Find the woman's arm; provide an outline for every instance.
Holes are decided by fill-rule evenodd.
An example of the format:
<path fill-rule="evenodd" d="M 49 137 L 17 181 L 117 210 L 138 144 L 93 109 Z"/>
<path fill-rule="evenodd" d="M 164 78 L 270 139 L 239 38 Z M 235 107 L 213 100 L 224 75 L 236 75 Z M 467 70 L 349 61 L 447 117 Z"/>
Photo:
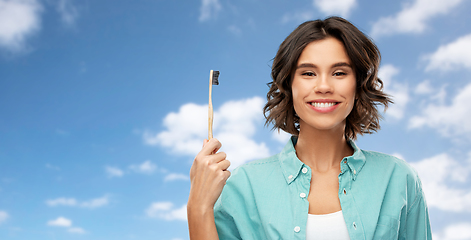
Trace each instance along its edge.
<path fill-rule="evenodd" d="M 209 141 L 205 140 L 202 150 L 196 156 L 190 171 L 191 186 L 187 208 L 189 231 L 191 240 L 219 240 L 214 219 L 214 213 L 213 209 L 214 205 L 222 191 L 226 181 L 230 177 L 230 172 L 226 169 L 230 166 L 230 162 L 226 158 L 226 154 L 223 152 L 215 153 L 220 149 L 221 144 L 218 140 L 213 138 Z"/>
<path fill-rule="evenodd" d="M 406 224 L 399 236 L 400 240 L 418 239 L 425 240 L 432 240 L 432 235 L 429 217 L 428 210 L 424 194 L 422 190 L 422 185 L 420 181 L 417 176 L 418 193 L 413 202 L 411 207 L 407 211 L 405 220 L 402 224 Z"/>

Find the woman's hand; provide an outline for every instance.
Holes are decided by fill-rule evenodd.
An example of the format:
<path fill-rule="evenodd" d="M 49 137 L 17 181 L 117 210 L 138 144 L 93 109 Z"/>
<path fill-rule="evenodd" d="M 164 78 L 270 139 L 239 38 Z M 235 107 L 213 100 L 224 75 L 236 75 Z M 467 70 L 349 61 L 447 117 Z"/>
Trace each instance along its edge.
<path fill-rule="evenodd" d="M 195 158 L 190 171 L 191 186 L 188 205 L 195 209 L 193 210 L 206 211 L 213 208 L 216 201 L 221 193 L 226 181 L 230 177 L 230 172 L 226 169 L 230 166 L 230 162 L 226 158 L 226 154 L 223 152 L 215 153 L 220 149 L 222 145 L 217 139 L 214 138 L 209 141 L 205 139 L 202 149 Z"/>
<path fill-rule="evenodd" d="M 190 172 L 191 187 L 187 207 L 188 221 L 190 236 L 190 240 L 195 240 L 202 239 L 207 240 L 218 239 L 217 231 L 214 220 L 214 213 L 213 208 L 215 203 L 220 195 L 225 184 L 231 173 L 227 170 L 231 163 L 226 158 L 226 154 L 223 152 L 216 153 L 221 148 L 221 144 L 215 137 L 209 141 L 205 139 L 202 149 L 195 158 L 192 166 Z"/>

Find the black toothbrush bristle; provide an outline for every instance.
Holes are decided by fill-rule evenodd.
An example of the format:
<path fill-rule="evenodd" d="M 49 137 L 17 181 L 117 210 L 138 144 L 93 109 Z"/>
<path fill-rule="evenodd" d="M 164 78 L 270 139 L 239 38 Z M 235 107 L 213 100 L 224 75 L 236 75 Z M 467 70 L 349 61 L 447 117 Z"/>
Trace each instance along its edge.
<path fill-rule="evenodd" d="M 213 85 L 219 85 L 218 79 L 219 75 L 219 71 L 213 71 L 212 82 Z"/>

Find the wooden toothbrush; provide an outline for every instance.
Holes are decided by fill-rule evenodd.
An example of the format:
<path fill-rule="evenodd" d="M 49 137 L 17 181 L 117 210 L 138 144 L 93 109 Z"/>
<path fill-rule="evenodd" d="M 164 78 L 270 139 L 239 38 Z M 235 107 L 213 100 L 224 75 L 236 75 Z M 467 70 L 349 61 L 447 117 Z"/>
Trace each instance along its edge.
<path fill-rule="evenodd" d="M 208 117 L 208 140 L 212 139 L 213 137 L 212 124 L 213 126 L 213 115 L 212 96 L 212 85 L 219 85 L 218 79 L 219 73 L 219 71 L 216 71 L 210 70 L 209 89 L 209 103 L 208 108 L 209 106 Z"/>

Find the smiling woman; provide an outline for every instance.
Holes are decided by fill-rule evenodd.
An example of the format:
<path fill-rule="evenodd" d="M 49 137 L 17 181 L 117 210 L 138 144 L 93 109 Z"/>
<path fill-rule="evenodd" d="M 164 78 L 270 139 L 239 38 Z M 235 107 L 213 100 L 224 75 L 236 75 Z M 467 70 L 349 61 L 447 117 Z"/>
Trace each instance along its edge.
<path fill-rule="evenodd" d="M 311 62 L 301 62 L 300 56 L 303 54 L 307 57 L 312 55 L 309 50 L 315 42 L 331 38 L 341 44 L 336 52 L 340 62 L 332 63 L 332 67 L 352 71 L 349 76 L 354 76 L 356 81 L 355 94 L 355 106 L 346 118 L 345 134 L 349 138 L 356 139 L 356 134 L 372 133 L 378 130 L 380 116 L 375 105 L 380 104 L 387 106 L 391 100 L 382 90 L 383 83 L 377 76 L 380 63 L 380 53 L 376 46 L 365 35 L 349 22 L 340 18 L 332 18 L 322 21 L 310 21 L 302 24 L 286 38 L 280 46 L 272 67 L 272 75 L 273 81 L 267 96 L 268 101 L 264 109 L 265 113 L 270 113 L 267 117 L 267 123 L 272 122 L 274 126 L 294 135 L 297 135 L 299 131 L 298 126 L 299 118 L 294 111 L 292 99 L 291 85 L 295 75 L 292 74 L 298 69 L 303 69 L 307 67 L 317 67 Z M 323 52 L 315 53 L 318 62 L 323 62 L 322 59 L 331 56 L 327 49 Z M 347 74 L 347 72 L 338 72 L 337 76 Z M 314 75 L 312 72 L 306 75 Z M 317 47 L 320 51 L 324 49 Z"/>
<path fill-rule="evenodd" d="M 336 39 L 330 37 L 325 39 L 312 42 L 306 46 L 298 60 L 298 65 L 294 74 L 292 82 L 293 105 L 296 113 L 299 118 L 300 127 L 302 124 L 304 131 L 309 126 L 315 128 L 324 130 L 338 128 L 340 132 L 344 131 L 345 120 L 352 110 L 355 99 L 356 80 L 351 64 L 342 43 Z"/>
<path fill-rule="evenodd" d="M 379 50 L 365 35 L 349 22 L 339 17 L 332 17 L 327 19 L 305 22 L 290 34 L 281 45 L 273 63 L 271 84 L 264 111 L 268 123 L 273 123 L 275 129 L 281 129 L 293 135 L 280 154 L 252 162 L 235 169 L 230 178 L 228 168 L 230 164 L 223 152 L 216 153 L 222 145 L 217 139 L 205 140 L 203 148 L 196 157 L 190 173 L 191 187 L 188 205 L 188 216 L 191 239 L 336 239 L 432 239 L 427 207 L 419 178 L 415 170 L 402 160 L 385 154 L 359 149 L 354 142 L 358 134 L 371 133 L 378 130 L 380 116 L 376 107 L 380 104 L 386 107 L 391 101 L 388 95 L 382 92 L 382 82 L 377 76 L 380 59 Z"/>

